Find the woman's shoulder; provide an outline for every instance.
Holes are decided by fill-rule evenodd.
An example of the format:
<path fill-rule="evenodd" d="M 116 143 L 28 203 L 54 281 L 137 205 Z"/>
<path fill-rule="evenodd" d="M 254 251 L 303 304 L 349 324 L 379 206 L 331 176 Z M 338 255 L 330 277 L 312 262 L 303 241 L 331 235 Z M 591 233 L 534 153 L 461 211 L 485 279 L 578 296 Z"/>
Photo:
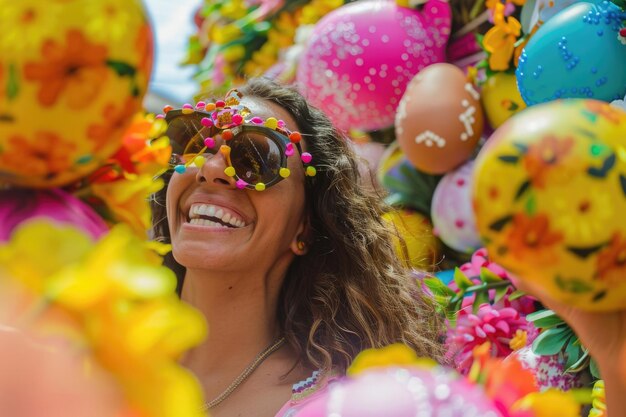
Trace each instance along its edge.
<path fill-rule="evenodd" d="M 325 393 L 329 387 L 331 385 L 340 378 L 341 374 L 336 371 L 329 371 L 325 372 L 319 371 L 314 371 L 311 376 L 293 385 L 292 390 L 292 395 L 290 399 L 279 411 L 275 417 L 294 417 L 306 405 Z"/>

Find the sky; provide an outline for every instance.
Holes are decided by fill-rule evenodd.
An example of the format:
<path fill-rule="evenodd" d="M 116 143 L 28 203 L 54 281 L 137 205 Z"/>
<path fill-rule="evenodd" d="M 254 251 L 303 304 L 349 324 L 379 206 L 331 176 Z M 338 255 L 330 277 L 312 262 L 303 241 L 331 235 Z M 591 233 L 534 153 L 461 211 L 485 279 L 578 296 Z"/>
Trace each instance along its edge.
<path fill-rule="evenodd" d="M 179 64 L 185 57 L 188 36 L 194 32 L 193 15 L 203 0 L 143 0 L 152 21 L 156 43 L 156 57 L 150 86 L 150 90 L 154 93 L 165 98 L 173 104 L 182 104 L 189 101 L 198 88 L 197 84 L 191 79 L 194 71 L 192 67 L 183 67 Z"/>

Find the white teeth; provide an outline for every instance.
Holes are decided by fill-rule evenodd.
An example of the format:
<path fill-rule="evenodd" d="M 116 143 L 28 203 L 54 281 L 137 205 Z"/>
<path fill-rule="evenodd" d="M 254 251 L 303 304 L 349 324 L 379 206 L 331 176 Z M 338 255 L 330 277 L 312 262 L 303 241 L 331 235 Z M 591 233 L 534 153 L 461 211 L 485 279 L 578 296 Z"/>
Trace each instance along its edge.
<path fill-rule="evenodd" d="M 228 227 L 228 225 L 238 228 L 246 225 L 244 221 L 232 213 L 228 212 L 221 208 L 210 204 L 193 204 L 189 211 L 190 224 L 206 225 L 213 227 L 219 226 L 222 227 Z M 201 218 L 202 216 L 213 217 L 220 219 L 222 223 L 218 223 L 205 219 Z"/>

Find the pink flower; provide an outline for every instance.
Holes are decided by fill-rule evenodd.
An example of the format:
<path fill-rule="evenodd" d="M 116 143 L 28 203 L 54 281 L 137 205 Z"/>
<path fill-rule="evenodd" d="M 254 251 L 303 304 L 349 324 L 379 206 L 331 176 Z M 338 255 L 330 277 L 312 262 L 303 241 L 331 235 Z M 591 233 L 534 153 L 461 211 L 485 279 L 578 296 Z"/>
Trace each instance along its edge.
<path fill-rule="evenodd" d="M 458 371 L 464 374 L 468 372 L 473 360 L 472 352 L 474 348 L 479 346 L 486 342 L 491 342 L 491 357 L 505 357 L 512 353 L 509 343 L 519 329 L 531 333 L 532 324 L 526 321 L 515 308 L 507 307 L 499 307 L 484 303 L 480 306 L 476 314 L 471 313 L 471 307 L 461 309 L 458 313 L 455 327 L 449 328 L 446 341 L 448 358 L 453 359 Z"/>

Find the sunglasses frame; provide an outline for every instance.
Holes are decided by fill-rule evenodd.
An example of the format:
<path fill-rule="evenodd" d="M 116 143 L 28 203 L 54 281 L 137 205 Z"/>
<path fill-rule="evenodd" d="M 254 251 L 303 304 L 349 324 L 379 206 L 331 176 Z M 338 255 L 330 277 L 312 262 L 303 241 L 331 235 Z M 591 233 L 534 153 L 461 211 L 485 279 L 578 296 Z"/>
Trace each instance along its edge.
<path fill-rule="evenodd" d="M 265 121 L 257 117 L 245 119 L 242 117 L 234 122 L 232 115 L 242 113 L 249 115 L 249 110 L 244 107 L 218 109 L 230 115 L 224 120 L 219 118 L 221 113 L 216 111 L 211 112 L 190 106 L 185 108 L 167 111 L 164 117 L 169 129 L 171 123 L 175 120 L 182 117 L 196 117 L 202 126 L 210 128 L 210 137 L 221 137 L 222 143 L 219 150 L 214 151 L 224 154 L 227 165 L 225 174 L 235 179 L 237 188 L 242 189 L 246 188 L 261 191 L 276 184 L 291 174 L 287 163 L 289 156 L 294 154 L 294 144 L 300 154 L 302 163 L 305 167 L 305 176 L 314 176 L 316 172 L 314 166 L 306 166 L 311 160 L 311 155 L 303 151 L 300 142 L 300 133 L 292 132 L 284 127 L 284 122 L 272 118 Z M 249 183 L 242 179 L 237 173 L 231 159 L 231 153 L 232 149 L 229 144 L 236 140 L 238 136 L 247 131 L 261 133 L 264 137 L 277 145 L 280 152 L 280 161 L 277 174 L 268 182 Z M 202 147 L 195 157 L 190 160 L 174 166 L 171 159 L 170 164 L 176 172 L 181 173 L 185 172 L 186 168 L 207 152 L 208 148 L 205 143 L 201 143 Z M 193 138 L 189 138 L 184 142 L 175 141 L 186 149 Z M 172 153 L 172 159 L 176 155 L 182 158 L 182 155 Z M 165 135 L 169 137 L 167 130 Z"/>

